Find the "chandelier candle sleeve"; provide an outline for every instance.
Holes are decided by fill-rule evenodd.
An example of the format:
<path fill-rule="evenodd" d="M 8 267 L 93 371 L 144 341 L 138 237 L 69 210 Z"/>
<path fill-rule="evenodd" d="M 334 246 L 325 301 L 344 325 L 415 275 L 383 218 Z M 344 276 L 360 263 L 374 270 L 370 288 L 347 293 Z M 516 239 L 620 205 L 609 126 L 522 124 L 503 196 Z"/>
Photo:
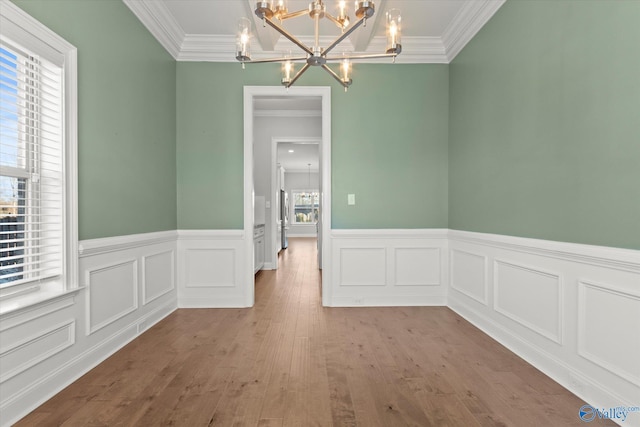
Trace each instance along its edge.
<path fill-rule="evenodd" d="M 251 23 L 249 19 L 245 17 L 239 19 L 238 24 L 238 30 L 236 48 L 236 59 L 240 61 L 250 61 L 250 37 Z"/>
<path fill-rule="evenodd" d="M 283 75 L 281 82 L 281 84 L 285 86 L 289 86 L 291 83 L 292 78 L 294 74 L 294 71 L 295 67 L 293 62 L 289 60 L 285 61 L 287 62 L 284 62 L 282 67 Z"/>
<path fill-rule="evenodd" d="M 352 82 L 351 75 L 351 62 L 346 52 L 343 59 L 340 64 L 340 76 L 346 91 L 348 85 L 349 86 Z"/>
<path fill-rule="evenodd" d="M 387 48 L 386 53 L 392 54 L 393 53 L 397 54 L 401 52 L 401 17 L 399 9 L 390 9 L 386 15 L 387 37 Z"/>

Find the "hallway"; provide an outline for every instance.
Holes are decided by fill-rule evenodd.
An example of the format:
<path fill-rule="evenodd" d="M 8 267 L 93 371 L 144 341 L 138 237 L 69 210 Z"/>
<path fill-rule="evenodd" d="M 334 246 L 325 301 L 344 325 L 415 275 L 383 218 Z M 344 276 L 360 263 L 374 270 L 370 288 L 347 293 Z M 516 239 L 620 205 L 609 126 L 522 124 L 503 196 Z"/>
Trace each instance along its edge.
<path fill-rule="evenodd" d="M 279 271 L 260 271 L 256 277 L 256 305 L 251 309 L 179 309 L 23 419 L 17 426 L 102 426 L 125 425 L 148 426 L 385 426 L 583 426 L 577 414 L 583 402 L 445 307 L 322 308 L 315 238 L 290 238 L 288 249 L 280 253 Z M 595 419 L 592 425 L 615 425 Z"/>

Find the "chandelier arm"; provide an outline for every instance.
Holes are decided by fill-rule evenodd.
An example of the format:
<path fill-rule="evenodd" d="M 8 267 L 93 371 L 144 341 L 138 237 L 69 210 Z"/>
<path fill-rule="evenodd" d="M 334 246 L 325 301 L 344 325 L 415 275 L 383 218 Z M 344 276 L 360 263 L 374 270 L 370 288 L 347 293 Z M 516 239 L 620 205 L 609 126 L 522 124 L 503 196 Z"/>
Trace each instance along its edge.
<path fill-rule="evenodd" d="M 304 51 L 310 55 L 313 55 L 313 51 L 305 45 L 294 36 L 289 33 L 283 28 L 275 22 L 270 19 L 265 17 L 266 22 L 273 28 L 293 43 L 300 47 Z"/>
<path fill-rule="evenodd" d="M 354 60 L 365 59 L 388 58 L 393 58 L 399 55 L 396 53 L 387 53 L 383 54 L 368 54 L 354 55 L 350 55 L 331 57 L 324 58 L 328 61 L 341 61 L 345 59 Z"/>
<path fill-rule="evenodd" d="M 345 84 L 345 83 L 330 67 L 323 63 L 322 68 L 326 71 L 336 80 L 340 83 L 343 87 L 348 88 L 349 85 Z"/>
<path fill-rule="evenodd" d="M 298 17 L 309 13 L 308 9 L 305 9 L 294 12 L 288 13 L 284 15 L 278 17 L 279 20 L 282 21 L 289 19 Z"/>
<path fill-rule="evenodd" d="M 308 63 L 304 65 L 286 86 L 287 89 L 295 83 L 299 77 L 311 66 Z"/>
<path fill-rule="evenodd" d="M 326 57 L 327 52 L 328 53 L 347 37 L 361 25 L 363 24 L 366 18 L 362 18 L 357 21 L 347 30 L 330 45 L 323 51 L 322 55 Z"/>
<path fill-rule="evenodd" d="M 327 18 L 337 26 L 341 29 L 345 29 L 344 28 L 341 22 L 336 18 L 330 14 L 329 13 L 325 13 L 325 17 Z"/>
<path fill-rule="evenodd" d="M 241 63 L 245 63 L 249 64 L 254 63 L 269 63 L 293 61 L 306 61 L 307 57 L 306 56 L 304 57 L 288 57 L 270 58 L 253 60 L 253 59 L 245 61 L 240 61 Z"/>

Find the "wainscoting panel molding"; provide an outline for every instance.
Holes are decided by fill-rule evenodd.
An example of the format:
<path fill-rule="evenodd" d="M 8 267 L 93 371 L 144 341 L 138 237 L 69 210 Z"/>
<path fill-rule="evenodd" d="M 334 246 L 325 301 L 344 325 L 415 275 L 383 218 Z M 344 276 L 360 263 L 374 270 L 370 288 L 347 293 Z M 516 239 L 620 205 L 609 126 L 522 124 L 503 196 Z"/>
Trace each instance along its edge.
<path fill-rule="evenodd" d="M 86 269 L 85 274 L 86 278 L 87 312 L 87 322 L 86 333 L 91 334 L 136 310 L 138 306 L 138 263 L 136 259 L 132 259 L 98 268 Z"/>
<path fill-rule="evenodd" d="M 176 309 L 177 301 L 175 265 L 177 232 L 173 231 L 161 232 L 81 241 L 79 245 L 79 262 L 81 289 L 72 291 L 41 304 L 2 316 L 0 331 L 0 426 L 9 426 L 101 362 L 154 324 L 161 320 Z"/>
<path fill-rule="evenodd" d="M 448 243 L 451 250 L 451 287 L 448 297 L 448 306 L 485 332 L 590 404 L 599 408 L 637 406 L 640 395 L 640 285 L 640 251 L 450 230 Z M 490 289 L 489 304 L 478 304 L 478 295 L 488 278 L 493 285 Z M 488 261 L 488 271 L 484 273 L 482 257 Z"/>
<path fill-rule="evenodd" d="M 488 305 L 488 284 L 487 275 L 488 269 L 486 256 L 457 249 L 451 249 L 450 254 L 451 263 L 450 268 L 451 288 L 485 305 Z"/>
<path fill-rule="evenodd" d="M 330 294 L 330 306 L 383 306 L 406 305 L 445 305 L 448 276 L 446 255 L 447 251 L 447 230 L 435 230 L 333 230 L 331 235 L 332 245 L 332 286 Z"/>
<path fill-rule="evenodd" d="M 236 250 L 233 248 L 203 248 L 193 249 L 184 250 L 185 270 L 185 287 L 190 288 L 227 287 L 232 287 L 236 286 L 235 261 L 235 254 Z"/>
<path fill-rule="evenodd" d="M 415 247 L 397 247 L 393 249 L 394 253 L 394 257 L 395 273 L 393 282 L 394 286 L 439 286 L 442 284 L 441 275 L 441 248 Z"/>
<path fill-rule="evenodd" d="M 174 290 L 176 273 L 175 270 L 176 259 L 176 254 L 175 250 L 170 250 L 148 255 L 142 256 L 142 296 L 143 304 L 146 305 L 160 297 Z"/>
<path fill-rule="evenodd" d="M 581 356 L 640 387 L 640 286 L 635 294 L 619 290 L 613 286 L 582 281 L 579 284 L 578 351 Z"/>
<path fill-rule="evenodd" d="M 385 286 L 386 282 L 386 249 L 383 247 L 367 247 L 357 248 L 341 248 L 339 257 L 340 273 L 338 286 Z"/>
<path fill-rule="evenodd" d="M 0 347 L 0 364 L 3 368 L 0 374 L 0 383 L 2 383 L 69 347 L 75 343 L 75 320 L 72 319 L 60 324 L 38 331 L 37 335 L 25 338 L 18 342 L 5 348 L 6 344 L 3 339 L 2 347 Z M 5 367 L 11 367 L 6 370 Z"/>
<path fill-rule="evenodd" d="M 562 290 L 562 278 L 557 274 L 551 273 L 502 260 L 494 259 L 494 307 L 496 311 L 551 340 L 562 345 L 562 321 L 563 317 Z M 535 307 L 534 311 L 530 307 Z"/>
<path fill-rule="evenodd" d="M 244 234 L 243 230 L 180 230 L 178 236 L 178 306 L 184 308 L 203 308 L 246 307 L 245 287 L 240 279 L 245 276 Z"/>

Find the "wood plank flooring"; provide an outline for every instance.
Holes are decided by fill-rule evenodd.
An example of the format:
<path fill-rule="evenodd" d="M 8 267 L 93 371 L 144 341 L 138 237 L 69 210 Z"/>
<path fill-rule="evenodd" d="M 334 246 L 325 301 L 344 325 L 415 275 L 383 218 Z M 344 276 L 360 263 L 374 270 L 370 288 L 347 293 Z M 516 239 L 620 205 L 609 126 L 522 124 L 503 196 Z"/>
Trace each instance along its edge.
<path fill-rule="evenodd" d="M 320 294 L 320 276 L 316 260 L 315 239 L 291 238 L 289 248 L 281 253 L 279 271 L 261 271 L 256 278 L 256 305 L 251 309 L 179 309 L 26 417 L 17 426 L 382 426 L 584 426 L 577 413 L 583 402 L 447 308 L 438 307 L 356 308 L 322 308 Z M 615 425 L 596 419 L 589 425 Z"/>

